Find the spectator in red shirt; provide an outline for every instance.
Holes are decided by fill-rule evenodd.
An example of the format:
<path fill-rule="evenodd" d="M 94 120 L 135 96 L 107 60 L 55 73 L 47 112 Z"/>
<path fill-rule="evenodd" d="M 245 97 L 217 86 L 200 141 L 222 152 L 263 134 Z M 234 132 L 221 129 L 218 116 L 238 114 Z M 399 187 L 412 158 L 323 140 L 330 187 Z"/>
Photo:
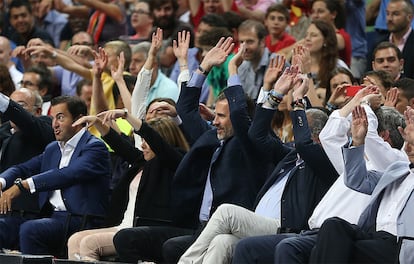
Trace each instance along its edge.
<path fill-rule="evenodd" d="M 296 40 L 286 32 L 286 28 L 289 22 L 289 16 L 290 18 L 289 10 L 282 4 L 274 4 L 268 8 L 265 15 L 265 19 L 264 23 L 266 27 L 269 34 L 265 38 L 265 44 L 268 49 L 272 52 L 276 52 L 279 50 L 294 44 Z"/>

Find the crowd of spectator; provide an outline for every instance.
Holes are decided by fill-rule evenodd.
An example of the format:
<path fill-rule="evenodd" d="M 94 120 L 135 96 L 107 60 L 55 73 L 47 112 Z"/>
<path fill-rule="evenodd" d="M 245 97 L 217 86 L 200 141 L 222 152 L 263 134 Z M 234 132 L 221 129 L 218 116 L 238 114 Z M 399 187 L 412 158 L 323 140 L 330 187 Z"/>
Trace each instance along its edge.
<path fill-rule="evenodd" d="M 0 249 L 30 255 L 48 255 L 73 261 L 91 261 L 181 263 L 414 263 L 414 229 L 409 223 L 414 211 L 414 118 L 414 0 L 18 0 L 3 0 L 0 6 Z"/>

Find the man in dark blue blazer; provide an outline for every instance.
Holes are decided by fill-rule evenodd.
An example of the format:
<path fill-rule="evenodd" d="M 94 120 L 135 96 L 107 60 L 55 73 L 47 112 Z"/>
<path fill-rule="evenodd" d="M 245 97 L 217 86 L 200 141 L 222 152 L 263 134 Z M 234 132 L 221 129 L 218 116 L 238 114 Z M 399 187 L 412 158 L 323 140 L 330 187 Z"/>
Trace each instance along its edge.
<path fill-rule="evenodd" d="M 10 168 L 0 175 L 1 189 L 5 190 L 0 198 L 0 213 L 5 214 L 12 209 L 12 201 L 23 192 L 39 193 L 39 207 L 45 210 L 49 207 L 49 216 L 39 219 L 25 221 L 18 227 L 11 227 L 16 232 L 10 235 L 19 236 L 21 252 L 28 254 L 59 254 L 68 236 L 81 228 L 83 215 L 104 215 L 107 206 L 110 174 L 110 165 L 109 154 L 104 144 L 88 132 L 82 125 L 72 126 L 73 122 L 82 116 L 86 115 L 86 104 L 77 97 L 62 96 L 53 99 L 51 105 L 52 126 L 57 140 L 48 145 L 43 153 L 25 162 Z M 98 223 L 92 220 L 87 227 L 94 227 Z"/>
<path fill-rule="evenodd" d="M 47 145 L 56 139 L 55 138 L 51 124 L 51 118 L 48 116 L 41 116 L 42 106 L 43 101 L 39 93 L 26 88 L 21 88 L 11 93 L 10 98 L 0 92 L 0 111 L 2 114 L 3 123 L 0 127 L 0 144 L 1 148 L 0 167 L 0 173 L 15 165 L 26 161 L 42 153 Z M 10 226 L 18 226 L 20 222 L 38 217 L 40 210 L 38 204 L 38 193 L 31 194 L 27 192 L 13 200 L 12 207 L 12 211 L 5 215 L 0 215 L 0 248 L 18 249 L 18 238 L 9 234 Z"/>
<path fill-rule="evenodd" d="M 122 261 L 135 262 L 139 259 L 157 261 L 176 262 L 181 255 L 192 242 L 219 205 L 223 203 L 233 203 L 252 209 L 257 192 L 266 178 L 265 166 L 254 144 L 248 137 L 248 131 L 251 121 L 247 111 L 247 104 L 245 95 L 237 75 L 237 68 L 242 61 L 241 54 L 236 55 L 229 63 L 229 74 L 228 87 L 216 102 L 214 125 L 215 129 L 210 126 L 200 117 L 199 108 L 199 99 L 202 84 L 211 68 L 224 62 L 233 47 L 232 37 L 219 42 L 205 57 L 200 67 L 192 76 L 187 85 L 183 85 L 177 105 L 177 110 L 183 122 L 182 127 L 191 142 L 195 142 L 178 167 L 173 181 L 172 194 L 172 200 L 174 223 L 175 227 L 140 227 L 121 230 L 114 238 L 114 244 Z"/>

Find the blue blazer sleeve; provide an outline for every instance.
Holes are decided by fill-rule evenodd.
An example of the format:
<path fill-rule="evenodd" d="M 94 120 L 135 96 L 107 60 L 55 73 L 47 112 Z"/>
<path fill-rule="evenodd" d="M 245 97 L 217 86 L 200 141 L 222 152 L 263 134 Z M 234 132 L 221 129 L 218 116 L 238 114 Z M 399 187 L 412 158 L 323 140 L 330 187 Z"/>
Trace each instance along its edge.
<path fill-rule="evenodd" d="M 346 186 L 356 191 L 370 195 L 371 195 L 375 188 L 382 175 L 382 173 L 375 171 L 367 171 L 366 164 L 364 156 L 364 145 L 353 148 L 349 148 L 346 146 L 342 148 L 343 155 L 344 159 L 344 181 Z"/>
<path fill-rule="evenodd" d="M 203 133 L 211 128 L 206 121 L 201 118 L 199 111 L 199 100 L 201 92 L 201 87 L 187 87 L 187 83 L 183 82 L 179 98 L 177 102 L 176 108 L 178 114 L 182 120 L 182 125 L 180 126 L 183 130 L 184 133 L 187 138 L 188 142 L 192 143 L 196 141 Z"/>
<path fill-rule="evenodd" d="M 331 184 L 337 179 L 338 175 L 337 171 L 336 171 L 325 152 L 320 144 L 313 142 L 305 111 L 303 109 L 298 111 L 291 111 L 290 115 L 292 120 L 294 133 L 295 147 L 301 158 L 306 162 L 307 166 L 309 166 L 314 170 L 316 175 L 326 182 Z"/>
<path fill-rule="evenodd" d="M 107 149 L 103 142 L 92 136 L 86 131 L 73 154 L 68 166 L 60 169 L 58 169 L 60 157 L 56 157 L 52 156 L 60 152 L 57 142 L 51 143 L 43 154 L 16 167 L 23 171 L 34 171 L 34 169 L 42 169 L 36 175 L 32 176 L 37 192 L 47 191 L 66 188 L 82 182 L 88 182 L 98 178 L 107 176 L 109 179 L 110 173 L 109 154 Z"/>
<path fill-rule="evenodd" d="M 285 146 L 281 140 L 272 132 L 271 127 L 271 121 L 276 110 L 262 108 L 259 104 L 256 109 L 255 118 L 254 116 L 253 122 L 249 130 L 249 138 L 253 141 L 262 157 L 275 164 L 279 163 L 292 149 L 286 146 Z"/>

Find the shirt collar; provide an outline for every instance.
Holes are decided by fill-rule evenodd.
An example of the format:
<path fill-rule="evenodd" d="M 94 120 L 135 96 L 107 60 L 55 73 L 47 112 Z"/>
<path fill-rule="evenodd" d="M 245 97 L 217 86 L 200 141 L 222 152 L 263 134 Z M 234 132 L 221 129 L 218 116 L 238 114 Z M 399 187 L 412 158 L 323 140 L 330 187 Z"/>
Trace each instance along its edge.
<path fill-rule="evenodd" d="M 408 38 L 408 37 L 412 31 L 412 30 L 411 26 L 409 29 L 404 35 L 401 41 L 399 42 L 401 43 L 397 43 L 397 45 L 400 49 L 402 52 L 402 49 L 404 46 Z M 393 37 L 394 35 L 392 32 L 389 37 L 389 42 L 394 43 L 393 41 Z"/>
<path fill-rule="evenodd" d="M 69 146 L 73 148 L 75 148 L 79 142 L 84 133 L 85 133 L 86 129 L 84 128 L 83 128 L 79 131 L 71 138 L 65 143 L 63 141 L 59 141 L 58 143 L 61 149 L 63 149 L 67 146 Z"/>

